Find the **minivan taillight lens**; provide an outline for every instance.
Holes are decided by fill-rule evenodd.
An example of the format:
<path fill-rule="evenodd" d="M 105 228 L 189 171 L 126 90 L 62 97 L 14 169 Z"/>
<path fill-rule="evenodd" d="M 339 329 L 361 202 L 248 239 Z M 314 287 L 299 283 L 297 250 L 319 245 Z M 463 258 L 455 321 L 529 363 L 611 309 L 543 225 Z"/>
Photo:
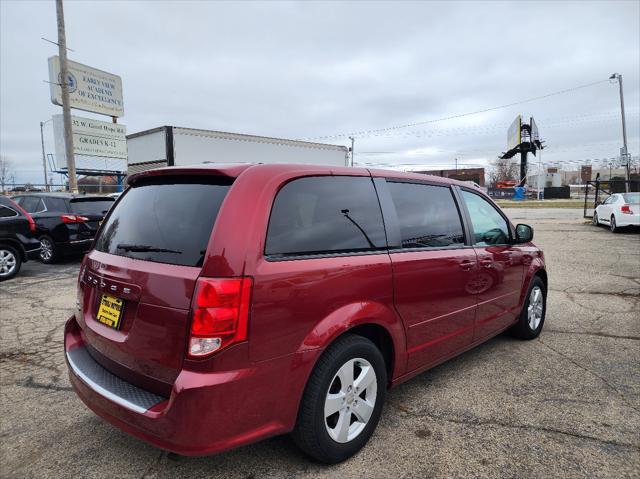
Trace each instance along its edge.
<path fill-rule="evenodd" d="M 69 215 L 65 214 L 60 217 L 63 222 L 67 224 L 76 223 L 81 223 L 85 222 L 89 220 L 89 218 L 83 216 L 75 215 Z"/>
<path fill-rule="evenodd" d="M 240 278 L 200 278 L 197 283 L 193 303 L 193 310 L 190 334 L 188 355 L 195 358 L 207 356 L 230 345 L 247 339 L 248 320 L 249 314 L 252 284 L 252 279 L 248 277 Z"/>

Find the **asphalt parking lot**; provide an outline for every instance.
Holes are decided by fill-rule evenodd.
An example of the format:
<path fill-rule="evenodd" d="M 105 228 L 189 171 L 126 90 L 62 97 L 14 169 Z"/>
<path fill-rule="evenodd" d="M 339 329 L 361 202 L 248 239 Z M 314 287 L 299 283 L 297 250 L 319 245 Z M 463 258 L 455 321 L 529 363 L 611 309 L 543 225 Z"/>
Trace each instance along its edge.
<path fill-rule="evenodd" d="M 274 477 L 365 477 L 370 478 L 497 477 L 640 477 L 640 234 L 636 233 L 611 234 L 607 229 L 584 224 L 581 210 L 565 209 L 506 209 L 515 222 L 527 222 L 535 228 L 535 242 L 545 249 L 550 281 L 547 320 L 540 338 L 525 343 L 503 335 L 390 391 L 381 422 L 369 445 L 350 461 L 331 467 L 315 464 L 298 452 L 286 436 L 215 456 L 188 458 L 162 452 L 102 422 L 81 403 L 69 386 L 62 350 L 63 324 L 73 309 L 78 258 L 51 267 L 30 261 L 16 279 L 0 284 L 0 439 L 0 475 L 7 478 L 82 477 L 192 478 L 199 477 L 251 478 Z"/>

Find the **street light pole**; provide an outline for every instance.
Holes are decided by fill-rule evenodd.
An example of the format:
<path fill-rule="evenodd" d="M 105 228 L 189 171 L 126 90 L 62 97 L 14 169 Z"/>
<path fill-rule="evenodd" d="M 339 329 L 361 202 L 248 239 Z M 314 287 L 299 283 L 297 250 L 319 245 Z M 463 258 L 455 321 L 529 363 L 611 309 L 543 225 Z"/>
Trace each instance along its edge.
<path fill-rule="evenodd" d="M 354 165 L 354 146 L 355 138 L 353 137 L 349 137 L 349 138 L 351 141 L 351 167 L 355 166 Z"/>
<path fill-rule="evenodd" d="M 46 156 L 45 151 L 43 131 L 44 124 L 47 123 L 41 121 L 40 124 L 41 141 L 42 153 L 42 157 L 43 169 L 44 177 L 45 191 L 49 192 L 49 187 L 47 177 Z"/>
<path fill-rule="evenodd" d="M 57 25 L 60 69 L 60 79 L 62 95 L 63 125 L 64 123 L 64 138 L 66 154 L 67 169 L 69 180 L 69 188 L 72 193 L 78 193 L 77 183 L 72 131 L 72 125 L 70 108 L 67 55 L 63 5 L 62 0 L 56 0 Z"/>
<path fill-rule="evenodd" d="M 613 73 L 610 77 L 610 79 L 617 79 L 619 84 L 619 91 L 621 110 L 622 129 L 623 137 L 623 153 L 624 157 L 623 159 L 626 163 L 626 192 L 629 192 L 630 172 L 630 156 L 628 152 L 626 124 L 624 104 L 623 89 L 623 82 L 622 75 L 617 73 Z"/>

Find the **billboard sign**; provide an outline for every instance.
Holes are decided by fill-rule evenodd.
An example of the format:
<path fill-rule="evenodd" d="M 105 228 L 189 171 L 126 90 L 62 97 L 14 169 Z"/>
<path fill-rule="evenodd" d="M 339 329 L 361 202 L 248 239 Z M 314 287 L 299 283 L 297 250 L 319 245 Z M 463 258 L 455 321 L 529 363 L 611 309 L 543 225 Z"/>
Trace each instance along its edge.
<path fill-rule="evenodd" d="M 539 131 L 536 123 L 535 122 L 533 117 L 530 117 L 530 138 L 532 143 L 536 143 L 539 142 L 540 137 L 539 136 Z"/>
<path fill-rule="evenodd" d="M 116 117 L 124 116 L 122 85 L 121 77 L 72 61 L 68 61 L 68 76 L 70 107 L 100 114 Z M 53 56 L 48 59 L 49 69 L 50 94 L 52 103 L 62 106 L 62 94 L 59 56 Z"/>
<path fill-rule="evenodd" d="M 127 159 L 126 130 L 125 125 L 72 116 L 72 128 L 74 151 L 74 155 L 94 156 L 108 158 Z M 53 125 L 56 154 L 56 158 L 66 158 L 65 151 L 63 115 L 53 115 Z"/>
<path fill-rule="evenodd" d="M 507 149 L 510 150 L 518 146 L 521 142 L 521 129 L 522 119 L 521 115 L 518 115 L 509 127 L 507 137 Z"/>

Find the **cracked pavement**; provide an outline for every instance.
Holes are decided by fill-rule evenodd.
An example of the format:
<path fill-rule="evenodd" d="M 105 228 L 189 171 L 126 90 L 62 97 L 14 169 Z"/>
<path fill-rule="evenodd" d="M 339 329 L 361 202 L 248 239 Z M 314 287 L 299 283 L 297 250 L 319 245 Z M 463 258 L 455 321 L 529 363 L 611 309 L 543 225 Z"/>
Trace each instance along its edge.
<path fill-rule="evenodd" d="M 0 476 L 4 478 L 89 477 L 176 478 L 211 477 L 242 478 L 327 477 L 407 478 L 452 477 L 640 477 L 640 235 L 636 232 L 616 235 L 584 223 L 581 210 L 557 209 L 506 209 L 514 221 L 532 224 L 536 241 L 545 251 L 550 281 L 546 325 L 539 339 L 524 342 L 502 335 L 390 391 L 379 427 L 369 444 L 356 457 L 332 468 L 311 462 L 297 451 L 286 435 L 216 456 L 190 458 L 169 454 L 133 438 L 100 420 L 82 404 L 70 388 L 63 356 L 62 337 L 64 323 L 74 307 L 78 258 L 51 267 L 30 261 L 17 278 L 0 284 Z"/>

